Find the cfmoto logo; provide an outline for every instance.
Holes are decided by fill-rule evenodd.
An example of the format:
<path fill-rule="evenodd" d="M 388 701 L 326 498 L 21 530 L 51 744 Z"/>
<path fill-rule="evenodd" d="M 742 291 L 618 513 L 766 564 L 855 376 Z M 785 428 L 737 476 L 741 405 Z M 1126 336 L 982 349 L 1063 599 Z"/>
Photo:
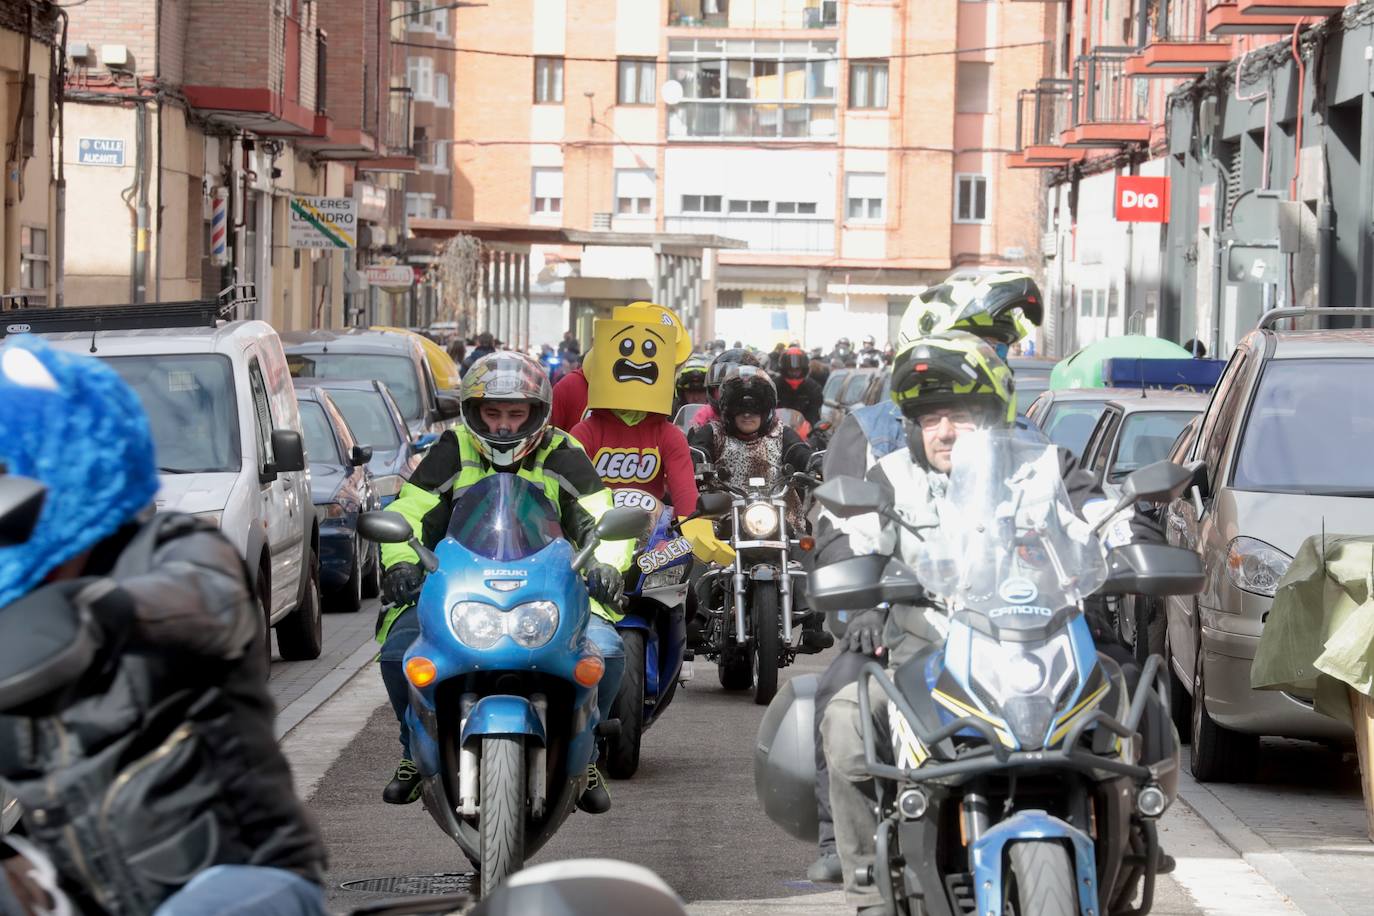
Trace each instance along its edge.
<path fill-rule="evenodd" d="M 1130 189 L 1122 190 L 1121 199 L 1121 208 L 1126 209 L 1158 209 L 1161 204 L 1159 196 L 1153 193 L 1141 193 Z"/>
<path fill-rule="evenodd" d="M 1016 577 L 1006 580 L 999 589 L 999 596 L 1012 605 L 1027 605 L 1037 597 L 1038 592 L 1034 584 L 1025 578 Z"/>

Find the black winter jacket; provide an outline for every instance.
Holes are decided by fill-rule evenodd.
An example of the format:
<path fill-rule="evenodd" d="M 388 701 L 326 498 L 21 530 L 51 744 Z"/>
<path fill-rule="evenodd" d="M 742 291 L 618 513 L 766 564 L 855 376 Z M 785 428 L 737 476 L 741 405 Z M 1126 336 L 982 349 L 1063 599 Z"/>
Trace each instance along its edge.
<path fill-rule="evenodd" d="M 251 591 L 246 567 L 231 544 L 220 534 L 187 516 L 163 515 L 142 526 L 128 525 L 95 548 L 84 573 L 101 577 L 79 593 L 69 581 L 46 585 L 0 610 L 0 615 L 74 614 L 83 605 L 95 616 L 102 643 L 95 662 L 62 702 L 32 715 L 0 715 L 0 772 L 22 804 L 28 836 L 52 857 L 67 887 L 85 910 L 120 915 L 149 913 L 201 871 L 216 864 L 246 864 L 283 868 L 321 882 L 326 858 L 320 835 L 294 791 L 290 770 L 273 734 L 274 706 L 267 689 L 264 617 Z M 95 601 L 91 596 L 112 583 L 118 588 Z"/>
<path fill-rule="evenodd" d="M 776 406 L 798 411 L 809 422 L 814 425 L 820 422 L 822 408 L 824 404 L 822 388 L 817 382 L 809 377 L 803 379 L 800 385 L 794 389 L 780 376 L 775 378 L 778 402 Z"/>

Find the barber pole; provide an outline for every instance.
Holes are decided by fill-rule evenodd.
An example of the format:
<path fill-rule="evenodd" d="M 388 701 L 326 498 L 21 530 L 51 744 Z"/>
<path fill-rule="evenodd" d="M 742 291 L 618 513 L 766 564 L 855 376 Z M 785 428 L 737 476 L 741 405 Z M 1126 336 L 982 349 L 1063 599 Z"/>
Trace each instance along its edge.
<path fill-rule="evenodd" d="M 211 262 L 216 265 L 224 265 L 228 263 L 227 237 L 228 213 L 228 188 L 221 187 L 215 189 L 212 198 L 212 204 L 210 238 L 210 248 Z"/>

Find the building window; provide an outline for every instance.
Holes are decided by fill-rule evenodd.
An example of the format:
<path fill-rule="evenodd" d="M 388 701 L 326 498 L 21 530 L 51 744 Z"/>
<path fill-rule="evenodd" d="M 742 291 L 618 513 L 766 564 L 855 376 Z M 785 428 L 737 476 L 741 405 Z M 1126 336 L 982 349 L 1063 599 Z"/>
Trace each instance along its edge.
<path fill-rule="evenodd" d="M 449 173 L 448 163 L 449 141 L 437 139 L 430 142 L 430 156 L 426 164 L 428 169 L 440 173 Z"/>
<path fill-rule="evenodd" d="M 732 214 L 768 214 L 770 210 L 770 202 L 766 200 L 742 200 L 730 199 L 728 203 L 728 212 Z"/>
<path fill-rule="evenodd" d="M 434 214 L 434 205 L 435 195 L 431 193 L 408 192 L 405 196 L 407 217 L 420 219 L 431 218 Z"/>
<path fill-rule="evenodd" d="M 846 220 L 858 222 L 876 222 L 884 219 L 886 187 L 886 176 L 881 173 L 847 173 L 846 178 Z"/>
<path fill-rule="evenodd" d="M 888 60 L 879 61 L 855 61 L 850 64 L 849 105 L 850 109 L 886 109 L 888 105 Z"/>
<path fill-rule="evenodd" d="M 619 216 L 650 216 L 654 213 L 655 177 L 653 170 L 632 169 L 616 169 L 615 174 L 615 213 Z"/>
<path fill-rule="evenodd" d="M 435 73 L 433 84 L 434 90 L 432 102 L 438 107 L 446 108 L 451 106 L 450 86 L 448 74 L 442 73 Z"/>
<path fill-rule="evenodd" d="M 778 215 L 814 215 L 818 212 L 816 202 L 794 201 L 777 201 L 774 206 L 774 212 Z"/>
<path fill-rule="evenodd" d="M 743 290 L 718 290 L 716 295 L 717 297 L 717 309 L 738 309 L 743 307 L 742 294 Z"/>
<path fill-rule="evenodd" d="M 407 84 L 412 90 L 416 99 L 428 101 L 432 98 L 434 90 L 434 62 L 432 58 L 426 57 L 409 57 L 407 61 Z"/>
<path fill-rule="evenodd" d="M 435 9 L 429 14 L 431 17 L 432 28 L 435 34 L 440 37 L 447 37 L 449 33 L 448 28 L 448 9 Z"/>
<path fill-rule="evenodd" d="M 990 89 L 990 78 L 991 64 L 986 62 L 957 62 L 956 69 L 956 111 L 960 113 L 975 113 L 984 114 L 991 112 Z"/>
<path fill-rule="evenodd" d="M 563 100 L 563 58 L 537 57 L 534 60 L 534 103 L 539 104 L 561 104 Z"/>
<path fill-rule="evenodd" d="M 563 187 L 563 171 L 559 168 L 534 168 L 532 172 L 532 212 L 536 214 L 560 214 L 562 209 Z"/>
<path fill-rule="evenodd" d="M 784 140 L 795 138 L 835 138 L 836 130 L 837 45 L 834 40 L 794 41 L 739 39 L 673 39 L 669 43 L 669 78 L 683 85 L 683 101 L 669 109 L 669 138 L 742 138 Z"/>
<path fill-rule="evenodd" d="M 20 266 L 19 285 L 21 293 L 29 298 L 29 305 L 45 305 L 48 285 L 48 230 L 27 226 L 20 226 Z"/>
<path fill-rule="evenodd" d="M 651 59 L 622 58 L 618 59 L 618 105 L 652 105 L 655 101 L 655 61 Z"/>
<path fill-rule="evenodd" d="M 723 200 L 721 195 L 683 195 L 681 199 L 681 212 L 686 213 L 721 213 Z"/>
<path fill-rule="evenodd" d="M 983 223 L 988 221 L 987 176 L 980 174 L 956 174 L 955 203 L 954 221 L 958 223 Z"/>

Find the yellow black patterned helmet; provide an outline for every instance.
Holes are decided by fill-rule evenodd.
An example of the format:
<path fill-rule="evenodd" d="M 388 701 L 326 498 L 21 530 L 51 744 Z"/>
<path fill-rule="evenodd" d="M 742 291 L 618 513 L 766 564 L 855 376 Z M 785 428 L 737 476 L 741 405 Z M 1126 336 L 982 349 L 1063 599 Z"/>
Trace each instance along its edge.
<path fill-rule="evenodd" d="M 965 332 L 953 331 L 920 338 L 903 348 L 895 358 L 892 373 L 892 397 L 907 418 L 914 420 L 931 411 L 943 409 L 967 409 L 979 416 L 982 426 L 1011 426 L 1015 416 L 1014 382 L 1012 372 L 986 340 Z"/>
<path fill-rule="evenodd" d="M 976 280 L 957 280 L 929 288 L 911 300 L 899 329 L 898 346 L 903 346 L 921 337 L 951 331 L 965 331 L 999 344 L 1011 344 L 1028 336 L 1043 321 L 1043 299 L 1037 284 L 1028 274 L 1007 271 Z"/>

